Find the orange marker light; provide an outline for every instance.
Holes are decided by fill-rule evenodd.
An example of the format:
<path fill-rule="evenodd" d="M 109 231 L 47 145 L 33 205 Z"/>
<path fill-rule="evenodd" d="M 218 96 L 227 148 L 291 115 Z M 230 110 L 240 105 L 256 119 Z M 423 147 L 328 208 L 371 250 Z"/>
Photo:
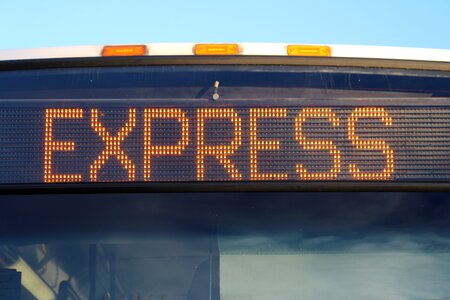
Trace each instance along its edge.
<path fill-rule="evenodd" d="M 288 45 L 287 50 L 287 54 L 290 56 L 323 56 L 323 57 L 327 56 L 331 56 L 331 47 L 327 46 L 311 45 Z"/>
<path fill-rule="evenodd" d="M 238 44 L 196 44 L 194 47 L 194 54 L 197 55 L 235 55 L 239 54 L 239 49 Z"/>
<path fill-rule="evenodd" d="M 102 56 L 141 56 L 147 54 L 147 46 L 143 45 L 121 45 L 117 46 L 105 46 L 102 51 Z"/>

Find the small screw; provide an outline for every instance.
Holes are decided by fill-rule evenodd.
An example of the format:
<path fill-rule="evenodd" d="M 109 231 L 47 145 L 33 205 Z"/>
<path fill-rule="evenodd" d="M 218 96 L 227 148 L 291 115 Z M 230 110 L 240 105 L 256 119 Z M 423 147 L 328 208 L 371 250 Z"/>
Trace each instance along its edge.
<path fill-rule="evenodd" d="M 215 81 L 214 86 L 214 92 L 212 96 L 212 99 L 215 101 L 219 100 L 220 96 L 218 92 L 219 86 L 219 81 Z"/>

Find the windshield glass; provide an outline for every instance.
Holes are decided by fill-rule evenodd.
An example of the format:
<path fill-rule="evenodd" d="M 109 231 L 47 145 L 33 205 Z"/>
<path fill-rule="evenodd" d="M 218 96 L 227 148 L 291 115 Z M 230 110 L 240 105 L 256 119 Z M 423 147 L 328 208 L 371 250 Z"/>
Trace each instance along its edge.
<path fill-rule="evenodd" d="M 2 238 L 0 262 L 4 268 L 16 270 L 22 273 L 22 299 L 56 299 L 56 293 L 63 299 L 278 299 L 353 299 L 445 299 L 450 294 L 449 225 L 450 201 L 447 194 L 377 193 L 216 193 L 211 194 L 101 194 L 0 196 L 3 213 L 0 231 Z"/>
<path fill-rule="evenodd" d="M 98 67 L 26 70 L 14 70 L 0 72 L 0 99 L 90 99 L 212 99 L 215 81 L 219 81 L 220 100 L 248 99 L 307 99 L 324 100 L 331 96 L 334 100 L 351 97 L 353 98 L 450 97 L 449 85 L 450 79 L 448 72 L 359 68 L 290 66 L 198 66 L 156 66 Z"/>
<path fill-rule="evenodd" d="M 5 71 L 0 73 L 0 153 L 2 157 L 0 172 L 0 184 L 73 183 L 132 181 L 136 182 L 151 181 L 164 182 L 278 180 L 288 181 L 315 180 L 374 180 L 419 181 L 446 180 L 450 178 L 447 159 L 450 154 L 449 132 L 450 128 L 450 76 L 447 72 L 352 68 L 287 66 L 150 66 L 28 70 Z"/>
<path fill-rule="evenodd" d="M 197 299 L 444 299 L 450 296 L 449 230 L 450 200 L 446 193 L 297 193 L 301 188 L 321 191 L 334 182 L 334 191 L 346 182 L 348 190 L 356 190 L 358 180 L 372 180 L 374 191 L 396 181 L 405 183 L 448 181 L 450 82 L 449 72 L 353 68 L 286 66 L 195 66 L 159 66 L 64 68 L 37 70 L 13 70 L 0 72 L 0 209 L 0 279 L 7 299 L 166 300 Z M 179 115 L 169 115 L 170 119 L 146 124 L 145 107 L 161 107 L 168 109 L 179 108 L 188 120 L 182 126 Z M 199 111 L 204 108 L 236 109 L 231 122 L 199 122 Z M 272 118 L 264 108 L 286 109 L 286 117 L 258 123 L 258 135 L 251 133 L 250 108 L 262 109 L 262 118 Z M 234 153 L 207 153 L 209 157 L 200 159 L 199 149 L 215 149 L 232 143 L 237 131 L 242 137 L 241 148 Z M 317 107 L 307 118 L 318 116 L 320 120 L 310 120 L 301 137 L 302 110 Z M 167 183 L 163 192 L 176 192 L 196 181 L 198 185 L 182 193 L 162 193 L 152 180 Z M 152 155 L 164 154 L 146 162 L 148 140 L 159 146 Z M 272 192 L 244 192 L 256 180 L 260 191 L 270 184 Z M 265 142 L 258 149 L 258 162 L 252 150 L 256 140 Z M 187 125 L 195 129 L 188 132 L 184 141 L 179 137 Z M 149 127 L 153 128 L 153 139 L 145 139 Z M 53 115 L 55 108 L 74 110 Z M 176 147 L 185 141 L 185 156 Z M 238 119 L 242 121 L 242 130 L 233 129 Z M 367 114 L 360 111 L 358 107 L 368 107 Z M 127 120 L 137 121 L 132 127 Z M 359 122 L 355 136 L 355 122 Z"/>

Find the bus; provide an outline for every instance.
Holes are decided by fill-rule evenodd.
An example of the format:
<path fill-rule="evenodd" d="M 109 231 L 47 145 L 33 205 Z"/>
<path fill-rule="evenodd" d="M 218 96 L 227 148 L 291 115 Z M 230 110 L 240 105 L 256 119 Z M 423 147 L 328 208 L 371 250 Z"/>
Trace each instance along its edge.
<path fill-rule="evenodd" d="M 363 46 L 247 43 L 109 45 L 0 51 L 0 299 L 23 300 L 110 300 L 347 299 L 447 299 L 450 295 L 450 65 L 450 50 Z"/>

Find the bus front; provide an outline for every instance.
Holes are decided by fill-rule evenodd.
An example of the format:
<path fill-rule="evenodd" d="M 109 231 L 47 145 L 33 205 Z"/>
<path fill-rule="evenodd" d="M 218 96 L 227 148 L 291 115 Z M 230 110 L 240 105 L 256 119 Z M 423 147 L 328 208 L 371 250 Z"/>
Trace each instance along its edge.
<path fill-rule="evenodd" d="M 89 299 L 177 299 L 445 299 L 450 296 L 450 217 L 450 51 L 444 50 L 377 47 L 238 43 L 234 44 L 158 44 L 78 47 L 0 52 L 0 279 L 0 299 Z"/>

